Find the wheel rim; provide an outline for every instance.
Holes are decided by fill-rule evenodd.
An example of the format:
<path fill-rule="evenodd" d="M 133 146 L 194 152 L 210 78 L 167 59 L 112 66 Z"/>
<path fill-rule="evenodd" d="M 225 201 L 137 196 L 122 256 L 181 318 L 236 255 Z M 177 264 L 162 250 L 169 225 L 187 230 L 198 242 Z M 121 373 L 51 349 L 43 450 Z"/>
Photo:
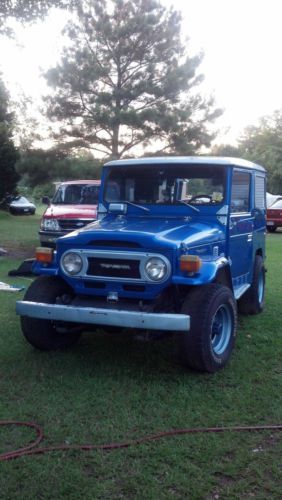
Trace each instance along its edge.
<path fill-rule="evenodd" d="M 217 355 L 221 355 L 225 351 L 228 346 L 232 334 L 233 328 L 233 318 L 229 305 L 222 304 L 217 310 L 213 318 L 211 329 L 211 340 L 213 352 Z"/>
<path fill-rule="evenodd" d="M 261 270 L 258 281 L 258 298 L 259 304 L 262 304 L 264 297 L 264 275 L 263 270 Z"/>

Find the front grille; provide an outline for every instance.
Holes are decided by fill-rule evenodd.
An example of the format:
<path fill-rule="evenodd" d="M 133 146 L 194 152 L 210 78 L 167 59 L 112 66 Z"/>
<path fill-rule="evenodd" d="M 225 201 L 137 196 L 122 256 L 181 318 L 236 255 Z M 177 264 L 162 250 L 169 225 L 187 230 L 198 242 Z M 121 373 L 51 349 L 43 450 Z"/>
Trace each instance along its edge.
<path fill-rule="evenodd" d="M 88 264 L 87 275 L 92 276 L 120 278 L 140 279 L 139 260 L 127 259 L 118 259 L 94 257 L 88 257 Z"/>
<path fill-rule="evenodd" d="M 58 219 L 59 224 L 62 230 L 65 231 L 70 232 L 81 228 L 92 222 L 93 222 L 94 219 L 86 219 L 88 220 L 82 219 Z"/>
<path fill-rule="evenodd" d="M 75 248 L 69 248 L 61 257 L 61 262 L 62 270 L 65 274 L 64 265 L 64 257 L 70 252 L 74 252 L 80 255 L 82 262 L 81 272 L 74 276 L 78 279 L 84 278 L 86 282 L 94 279 L 95 283 L 102 281 L 107 282 L 115 281 L 126 282 L 122 284 L 133 284 L 132 282 L 138 283 L 155 282 L 149 278 L 146 272 L 146 266 L 148 259 L 155 258 L 160 258 L 165 262 L 167 269 L 166 275 L 157 283 L 159 284 L 167 280 L 171 274 L 171 266 L 169 258 L 162 254 L 156 253 L 125 250 L 115 250 L 109 249 L 105 250 L 85 248 L 80 250 Z M 96 284 L 93 286 L 96 288 Z"/>

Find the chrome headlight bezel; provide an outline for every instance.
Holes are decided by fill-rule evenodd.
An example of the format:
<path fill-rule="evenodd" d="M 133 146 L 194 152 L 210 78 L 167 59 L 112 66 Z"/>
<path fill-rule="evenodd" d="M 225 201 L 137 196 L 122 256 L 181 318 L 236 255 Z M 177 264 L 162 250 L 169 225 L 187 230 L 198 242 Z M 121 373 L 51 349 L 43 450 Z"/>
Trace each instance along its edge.
<path fill-rule="evenodd" d="M 65 274 L 69 276 L 76 276 L 80 274 L 83 267 L 83 260 L 81 256 L 78 252 L 70 251 L 68 251 L 63 254 L 61 258 L 60 263 L 61 268 L 64 273 Z"/>
<path fill-rule="evenodd" d="M 165 281 L 169 275 L 170 271 L 170 266 L 168 261 L 162 257 L 157 256 L 153 256 L 148 258 L 144 265 L 144 273 L 146 277 L 150 282 L 159 283 Z"/>

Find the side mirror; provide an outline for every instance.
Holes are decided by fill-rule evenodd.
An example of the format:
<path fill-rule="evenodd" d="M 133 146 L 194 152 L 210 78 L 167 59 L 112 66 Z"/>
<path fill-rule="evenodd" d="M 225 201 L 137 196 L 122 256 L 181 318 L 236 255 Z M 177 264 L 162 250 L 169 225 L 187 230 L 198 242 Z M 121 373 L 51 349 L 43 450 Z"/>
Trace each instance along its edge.
<path fill-rule="evenodd" d="M 126 213 L 127 209 L 127 205 L 123 203 L 110 203 L 108 208 L 109 212 L 116 213 Z"/>
<path fill-rule="evenodd" d="M 49 206 L 51 203 L 50 198 L 48 196 L 44 196 L 43 198 L 42 196 L 42 202 L 43 204 L 47 204 Z"/>

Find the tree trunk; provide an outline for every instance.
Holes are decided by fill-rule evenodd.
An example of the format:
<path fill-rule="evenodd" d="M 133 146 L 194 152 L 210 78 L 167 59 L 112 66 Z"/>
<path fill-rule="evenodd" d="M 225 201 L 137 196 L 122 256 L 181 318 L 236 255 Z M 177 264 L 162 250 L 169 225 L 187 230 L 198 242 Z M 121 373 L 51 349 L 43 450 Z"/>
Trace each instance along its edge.
<path fill-rule="evenodd" d="M 119 129 L 120 125 L 118 123 L 113 129 L 112 148 L 112 155 L 113 159 L 117 159 L 120 157 L 119 150 Z"/>

